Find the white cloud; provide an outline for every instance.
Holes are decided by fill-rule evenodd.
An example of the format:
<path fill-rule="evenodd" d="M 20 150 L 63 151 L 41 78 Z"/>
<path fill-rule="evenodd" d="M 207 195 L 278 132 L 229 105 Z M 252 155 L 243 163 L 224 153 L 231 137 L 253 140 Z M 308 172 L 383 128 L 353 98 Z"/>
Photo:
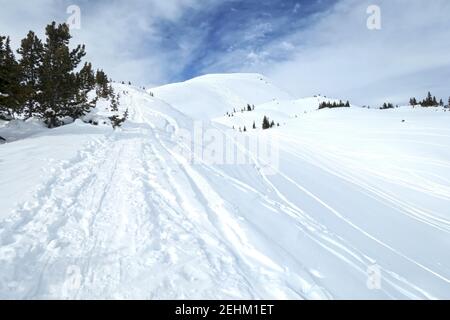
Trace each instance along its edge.
<path fill-rule="evenodd" d="M 40 0 L 35 3 L 27 0 L 0 0 L 0 33 L 11 36 L 13 46 L 17 48 L 20 42 L 29 30 L 36 31 L 43 39 L 44 35 L 44 28 L 50 21 L 65 22 L 69 16 L 66 12 L 68 6 L 74 4 L 81 8 L 81 30 L 72 30 L 73 44 L 82 43 L 86 44 L 88 54 L 86 60 L 92 61 L 95 66 L 104 69 L 116 81 L 131 81 L 144 85 L 150 83 L 161 83 L 167 81 L 169 75 L 172 71 L 171 54 L 166 52 L 156 45 L 164 38 L 164 34 L 159 34 L 158 25 L 161 21 L 169 23 L 174 22 L 182 17 L 186 10 L 197 9 L 213 1 L 187 0 L 173 0 L 169 1 L 155 0 L 134 0 L 124 1 L 118 0 L 98 1 Z M 179 59 L 177 64 L 184 64 Z"/>
<path fill-rule="evenodd" d="M 266 73 L 297 96 L 310 95 L 320 93 L 343 98 L 350 98 L 358 104 L 377 103 L 390 99 L 396 103 L 406 102 L 411 95 L 422 96 L 430 89 L 442 98 L 450 96 L 450 18 L 450 2 L 446 0 L 436 0 L 432 1 L 420 0 L 411 1 L 405 0 L 383 0 L 375 1 L 381 7 L 382 19 L 382 28 L 379 32 L 367 30 L 367 8 L 374 1 L 348 0 L 342 0 L 331 10 L 322 14 L 318 22 L 308 28 L 289 37 L 293 42 L 297 43 L 296 53 L 289 61 L 271 63 L 265 67 Z"/>

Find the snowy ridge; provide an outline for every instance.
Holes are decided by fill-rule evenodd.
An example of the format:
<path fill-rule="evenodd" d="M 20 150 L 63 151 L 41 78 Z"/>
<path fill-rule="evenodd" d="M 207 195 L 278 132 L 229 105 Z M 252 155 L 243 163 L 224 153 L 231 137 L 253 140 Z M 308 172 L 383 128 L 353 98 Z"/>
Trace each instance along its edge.
<path fill-rule="evenodd" d="M 148 90 L 157 97 L 167 102 L 179 110 L 195 119 L 208 120 L 223 115 L 234 108 L 239 109 L 247 106 L 247 104 L 260 104 L 275 100 L 288 100 L 292 99 L 287 93 L 277 88 L 264 76 L 257 74 L 220 74 L 216 75 L 208 75 L 200 77 L 181 83 L 172 84 Z"/>
<path fill-rule="evenodd" d="M 140 89 L 117 84 L 114 89 L 121 94 L 121 111 L 129 110 L 130 118 L 121 130 L 113 131 L 108 127 L 88 125 L 80 122 L 50 131 L 46 130 L 23 140 L 0 146 L 0 195 L 4 211 L 0 216 L 0 298 L 151 299 L 224 299 L 315 299 L 346 298 L 429 299 L 450 297 L 450 236 L 450 145 L 449 114 L 441 110 L 401 108 L 387 111 L 352 108 L 315 111 L 319 98 L 293 101 L 275 89 L 256 102 L 256 112 L 284 115 L 287 124 L 273 130 L 248 132 L 245 136 L 272 136 L 279 141 L 280 163 L 269 176 L 252 150 L 237 140 L 235 147 L 243 151 L 251 161 L 246 164 L 211 164 L 205 161 L 189 162 L 179 151 L 192 151 L 178 133 L 195 131 L 195 122 L 191 117 L 203 109 L 214 118 L 221 117 L 236 101 L 257 100 L 255 93 L 222 95 L 211 89 L 221 83 L 238 88 L 261 85 L 260 91 L 267 89 L 267 83 L 254 75 L 212 76 L 154 90 L 155 98 Z M 206 121 L 203 126 L 233 137 L 244 136 L 219 123 Z M 381 272 L 381 288 L 368 287 L 369 270 L 374 267 Z M 160 100 L 166 95 L 184 104 Z M 98 115 L 105 111 L 99 106 Z"/>

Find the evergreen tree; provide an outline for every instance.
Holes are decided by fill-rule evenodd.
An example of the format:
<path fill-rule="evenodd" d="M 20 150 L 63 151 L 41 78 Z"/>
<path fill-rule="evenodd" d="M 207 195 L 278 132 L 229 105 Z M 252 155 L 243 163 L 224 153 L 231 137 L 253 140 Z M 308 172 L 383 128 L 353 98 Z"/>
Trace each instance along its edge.
<path fill-rule="evenodd" d="M 265 130 L 270 128 L 270 123 L 269 119 L 265 116 L 264 116 L 262 125 L 262 129 Z"/>
<path fill-rule="evenodd" d="M 97 95 L 102 98 L 107 98 L 111 96 L 112 96 L 113 92 L 110 87 L 108 78 L 106 74 L 103 70 L 97 70 L 95 78 L 95 80 L 97 88 Z"/>
<path fill-rule="evenodd" d="M 382 107 L 380 108 L 381 110 L 388 109 L 393 109 L 394 107 L 395 106 L 391 103 L 384 103 Z"/>
<path fill-rule="evenodd" d="M 93 69 L 91 63 L 85 63 L 83 67 L 78 74 L 78 85 L 81 90 L 84 90 L 88 92 L 94 89 L 96 84 L 96 80 Z"/>
<path fill-rule="evenodd" d="M 428 92 L 428 94 L 426 100 L 426 104 L 427 106 L 431 106 L 433 102 L 433 98 L 432 97 L 431 92 Z"/>
<path fill-rule="evenodd" d="M 41 114 L 49 128 L 53 128 L 62 124 L 62 118 L 69 117 L 75 119 L 85 114 L 93 105 L 87 102 L 87 97 L 85 92 L 80 92 L 78 84 L 78 76 L 75 71 L 85 54 L 85 47 L 80 45 L 71 50 L 69 44 L 71 37 L 68 24 L 62 24 L 58 25 L 54 22 L 46 27 L 46 34 L 47 38 L 44 47 L 44 52 L 43 61 L 41 69 L 42 93 L 40 96 L 40 102 Z"/>
<path fill-rule="evenodd" d="M 41 40 L 36 36 L 34 32 L 30 31 L 27 36 L 27 37 L 22 40 L 21 46 L 17 51 L 21 56 L 19 63 L 20 71 L 21 93 L 23 105 L 23 112 L 26 118 L 30 118 L 38 112 L 39 108 L 39 97 L 38 97 L 41 86 L 41 82 L 40 73 L 42 68 L 44 48 Z"/>
<path fill-rule="evenodd" d="M 10 38 L 0 37 L 0 116 L 3 118 L 13 118 L 21 113 L 20 84 L 20 68 L 18 63 L 10 46 Z"/>
<path fill-rule="evenodd" d="M 344 101 L 339 101 L 339 103 L 333 102 L 334 103 L 328 102 L 324 102 L 320 103 L 319 108 L 319 109 L 330 108 L 337 108 L 346 107 L 350 107 L 350 102 L 348 101 L 345 103 L 342 102 Z"/>
<path fill-rule="evenodd" d="M 442 99 L 440 99 L 439 106 L 442 106 L 440 107 L 444 106 L 444 103 Z"/>
<path fill-rule="evenodd" d="M 111 100 L 110 110 L 113 112 L 117 112 L 119 111 L 119 107 L 118 109 L 120 103 L 119 102 L 120 97 L 119 94 L 115 95 L 113 93 Z"/>

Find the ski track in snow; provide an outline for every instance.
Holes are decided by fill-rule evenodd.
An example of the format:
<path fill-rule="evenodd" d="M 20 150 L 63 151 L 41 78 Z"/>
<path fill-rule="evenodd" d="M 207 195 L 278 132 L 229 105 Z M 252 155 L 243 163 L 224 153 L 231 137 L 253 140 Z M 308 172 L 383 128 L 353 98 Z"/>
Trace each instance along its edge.
<path fill-rule="evenodd" d="M 65 298 L 70 299 L 246 299 L 320 299 L 348 297 L 393 298 L 448 298 L 450 293 L 450 270 L 404 252 L 402 248 L 379 238 L 364 227 L 349 219 L 344 211 L 323 199 L 281 166 L 272 177 L 264 174 L 261 164 L 243 146 L 239 146 L 252 160 L 252 165 L 230 169 L 204 163 L 192 164 L 173 150 L 187 149 L 171 131 L 180 129 L 177 119 L 151 107 L 154 100 L 147 95 L 134 91 L 121 102 L 130 108 L 130 125 L 120 131 L 92 137 L 73 159 L 61 163 L 44 174 L 46 182 L 38 188 L 32 200 L 17 207 L 16 211 L 0 224 L 0 298 L 13 299 Z M 352 186 L 375 203 L 385 206 L 406 220 L 448 236 L 450 232 L 450 222 L 445 216 L 372 185 L 367 177 L 443 201 L 450 201 L 450 190 L 444 177 L 428 179 L 417 171 L 405 178 L 400 169 L 398 176 L 393 176 L 355 161 L 358 157 L 317 147 L 309 140 L 280 135 L 283 140 L 293 143 L 281 150 L 290 160 L 313 166 L 322 172 Z M 377 291 L 367 289 L 367 268 L 379 263 L 383 274 L 383 288 Z M 318 213 L 332 216 L 336 224 L 346 226 L 338 229 L 319 218 Z M 428 165 L 448 167 L 450 163 L 429 159 Z M 253 206 L 258 208 L 260 216 L 247 212 Z M 428 286 L 414 278 L 428 279 L 432 285 Z M 371 244 L 367 251 L 359 241 Z M 405 275 L 401 268 L 413 270 Z M 264 228 L 262 219 L 270 223 Z M 239 177 L 254 177 L 251 181 Z M 333 170 L 338 163 L 340 171 Z"/>
<path fill-rule="evenodd" d="M 138 129 L 112 134 L 105 138 L 93 140 L 73 159 L 46 173 L 49 178 L 46 184 L 40 187 L 33 200 L 25 204 L 3 224 L 0 233 L 2 263 L 0 267 L 0 290 L 2 298 L 36 299 L 61 297 L 66 298 L 235 298 L 298 298 L 307 297 L 306 293 L 293 291 L 277 276 L 284 270 L 248 242 L 231 212 L 226 209 L 222 200 L 197 172 L 173 154 L 146 117 L 135 113 L 134 118 L 142 122 Z M 156 112 L 150 117 L 159 117 Z"/>

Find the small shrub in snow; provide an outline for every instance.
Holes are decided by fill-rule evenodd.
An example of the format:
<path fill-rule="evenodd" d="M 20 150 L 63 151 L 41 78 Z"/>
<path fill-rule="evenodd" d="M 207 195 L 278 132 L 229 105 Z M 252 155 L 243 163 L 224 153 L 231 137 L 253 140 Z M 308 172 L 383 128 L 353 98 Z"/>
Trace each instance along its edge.
<path fill-rule="evenodd" d="M 122 126 L 125 121 L 127 120 L 128 116 L 128 108 L 122 117 L 116 115 L 109 117 L 109 119 L 111 122 L 112 127 L 115 129 Z"/>

